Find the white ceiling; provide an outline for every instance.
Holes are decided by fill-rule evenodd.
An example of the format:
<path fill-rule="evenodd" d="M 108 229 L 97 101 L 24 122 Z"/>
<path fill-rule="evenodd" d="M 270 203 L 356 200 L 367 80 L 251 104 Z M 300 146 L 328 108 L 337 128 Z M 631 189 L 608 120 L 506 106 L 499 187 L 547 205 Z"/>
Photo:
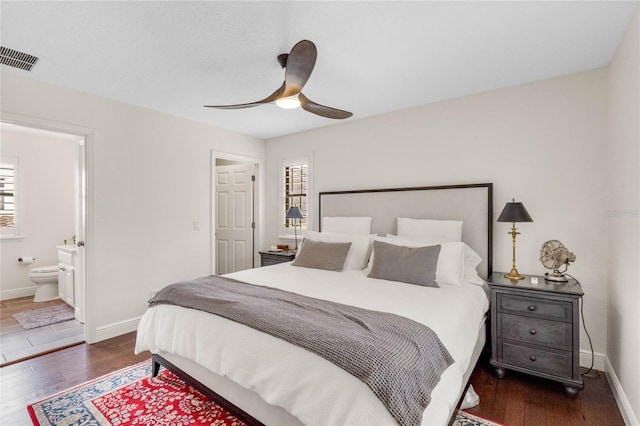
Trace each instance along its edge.
<path fill-rule="evenodd" d="M 609 63 L 638 1 L 586 1 L 506 2 L 369 1 L 337 2 L 313 1 L 227 1 L 121 1 L 66 1 L 34 2 L 0 1 L 1 45 L 40 57 L 31 73 L 3 66 L 3 70 L 31 76 L 32 78 L 172 114 L 265 139 L 339 123 L 301 110 L 284 110 L 270 104 L 244 110 L 218 110 L 203 108 L 203 104 L 229 104 L 249 102 L 264 98 L 281 85 L 285 74 L 275 59 L 279 53 L 287 53 L 298 40 L 310 39 L 318 48 L 317 64 L 303 92 L 315 102 L 353 112 L 353 120 L 442 100 L 605 66 Z"/>

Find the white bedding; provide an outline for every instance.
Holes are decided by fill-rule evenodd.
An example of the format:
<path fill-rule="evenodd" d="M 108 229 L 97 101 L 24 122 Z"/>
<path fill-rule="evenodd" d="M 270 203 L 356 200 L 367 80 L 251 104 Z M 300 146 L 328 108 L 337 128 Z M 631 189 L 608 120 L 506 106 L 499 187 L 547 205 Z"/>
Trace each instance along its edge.
<path fill-rule="evenodd" d="M 240 324 L 203 312 L 161 304 L 146 311 L 139 324 L 136 351 L 167 352 L 192 360 L 209 370 L 229 379 L 258 394 L 270 404 L 281 407 L 307 425 L 391 425 L 397 423 L 383 405 L 363 382 L 326 360 L 308 351 Z M 374 310 L 399 314 L 430 326 L 437 334 L 456 362 L 444 372 L 423 417 L 422 425 L 445 424 L 461 392 L 464 374 L 470 364 L 479 329 L 484 325 L 484 315 L 488 308 L 488 300 L 483 288 L 475 284 L 452 285 L 433 288 L 367 278 L 365 271 L 350 270 L 335 272 L 291 266 L 291 262 L 227 275 L 242 281 L 279 288 L 305 295 Z"/>

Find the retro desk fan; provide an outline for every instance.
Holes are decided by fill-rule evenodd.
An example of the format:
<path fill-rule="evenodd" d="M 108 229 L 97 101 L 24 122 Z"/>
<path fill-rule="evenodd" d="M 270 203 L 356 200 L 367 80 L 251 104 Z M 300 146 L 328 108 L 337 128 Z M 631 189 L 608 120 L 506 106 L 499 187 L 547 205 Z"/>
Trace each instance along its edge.
<path fill-rule="evenodd" d="M 567 282 L 568 278 L 564 274 L 567 270 L 570 262 L 575 262 L 576 256 L 571 252 L 558 240 L 549 240 L 543 244 L 540 250 L 540 261 L 545 268 L 552 270 L 552 273 L 545 273 L 545 280 L 560 282 Z M 564 270 L 560 272 L 560 270 L 564 265 Z"/>

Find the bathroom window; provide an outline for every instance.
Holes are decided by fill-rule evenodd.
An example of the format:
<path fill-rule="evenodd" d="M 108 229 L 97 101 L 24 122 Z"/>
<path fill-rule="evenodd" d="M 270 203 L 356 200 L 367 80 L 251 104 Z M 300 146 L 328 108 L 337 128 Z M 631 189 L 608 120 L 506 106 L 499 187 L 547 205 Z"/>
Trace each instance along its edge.
<path fill-rule="evenodd" d="M 3 238 L 15 238 L 21 236 L 20 229 L 20 206 L 19 199 L 20 178 L 19 157 L 15 155 L 3 154 L 0 160 L 0 236 Z"/>

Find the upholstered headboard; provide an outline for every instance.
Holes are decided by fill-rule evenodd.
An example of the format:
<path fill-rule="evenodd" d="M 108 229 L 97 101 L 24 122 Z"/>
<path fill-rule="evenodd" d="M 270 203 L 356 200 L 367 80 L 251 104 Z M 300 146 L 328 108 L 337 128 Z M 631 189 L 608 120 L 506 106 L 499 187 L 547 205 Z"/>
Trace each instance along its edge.
<path fill-rule="evenodd" d="M 319 192 L 319 214 L 315 228 L 321 230 L 322 216 L 373 216 L 372 232 L 382 236 L 397 233 L 397 217 L 403 217 L 419 219 L 442 219 L 463 221 L 462 239 L 482 257 L 484 261 L 477 267 L 481 277 L 487 279 L 492 271 L 492 225 L 493 221 L 492 202 L 492 183 L 422 187 L 323 192 Z"/>

